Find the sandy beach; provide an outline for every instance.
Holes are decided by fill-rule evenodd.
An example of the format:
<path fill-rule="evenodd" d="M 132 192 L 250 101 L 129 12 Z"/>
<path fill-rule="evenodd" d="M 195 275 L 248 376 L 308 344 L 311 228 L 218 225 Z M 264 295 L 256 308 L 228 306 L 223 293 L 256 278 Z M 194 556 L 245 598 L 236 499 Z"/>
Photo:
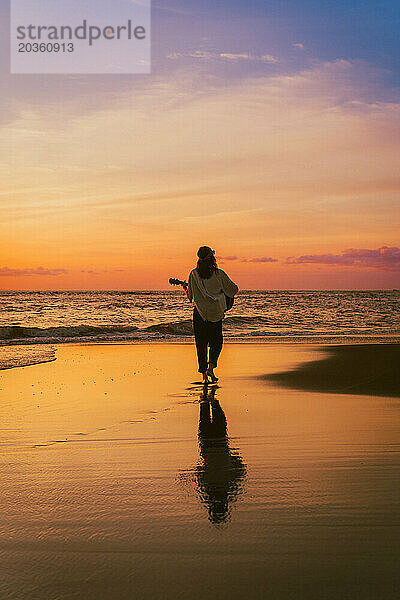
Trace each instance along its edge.
<path fill-rule="evenodd" d="M 214 599 L 313 599 L 390 600 L 398 597 L 398 477 L 399 385 L 397 371 L 399 346 L 389 344 L 323 348 L 316 345 L 240 343 L 225 344 L 219 373 L 221 385 L 204 390 L 197 380 L 195 354 L 192 344 L 135 344 L 59 345 L 54 362 L 0 371 L 1 450 L 3 455 L 0 539 L 2 570 L 0 597 L 12 600 L 37 600 Z"/>

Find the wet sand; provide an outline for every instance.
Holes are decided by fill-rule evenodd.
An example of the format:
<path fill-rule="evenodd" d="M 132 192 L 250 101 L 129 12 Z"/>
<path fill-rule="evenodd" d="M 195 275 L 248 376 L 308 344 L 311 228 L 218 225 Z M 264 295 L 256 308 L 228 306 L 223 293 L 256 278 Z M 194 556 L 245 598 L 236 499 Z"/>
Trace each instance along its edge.
<path fill-rule="evenodd" d="M 265 375 L 265 379 L 276 382 L 280 385 L 305 390 L 333 393 L 358 394 L 396 397 L 400 397 L 400 344 L 363 344 L 361 345 L 351 345 L 329 346 L 322 349 L 328 355 L 320 360 L 302 364 L 298 368 L 285 372 Z"/>
<path fill-rule="evenodd" d="M 397 489 L 400 467 L 398 455 L 399 403 L 394 394 L 349 390 L 310 391 L 286 387 L 272 374 L 293 373 L 327 362 L 326 352 L 317 346 L 250 344 L 226 344 L 219 371 L 221 384 L 206 391 L 197 382 L 194 347 L 184 344 L 59 346 L 56 362 L 0 371 L 0 435 L 2 455 L 0 518 L 1 598 L 16 600 L 129 599 L 298 599 L 395 599 L 399 595 L 398 554 L 399 503 Z M 354 350 L 334 349 L 332 357 L 350 357 L 354 366 Z M 370 347 L 362 355 L 377 356 L 383 350 Z"/>

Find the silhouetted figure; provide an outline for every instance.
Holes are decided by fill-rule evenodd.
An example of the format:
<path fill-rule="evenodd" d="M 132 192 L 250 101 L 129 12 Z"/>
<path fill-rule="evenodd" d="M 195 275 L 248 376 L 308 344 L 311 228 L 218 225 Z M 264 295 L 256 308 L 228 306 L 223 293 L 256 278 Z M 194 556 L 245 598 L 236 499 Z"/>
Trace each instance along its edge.
<path fill-rule="evenodd" d="M 213 383 L 219 380 L 214 373 L 223 344 L 222 321 L 226 311 L 233 303 L 233 299 L 238 291 L 238 287 L 228 276 L 224 271 L 218 268 L 215 256 L 215 251 L 208 246 L 201 246 L 197 253 L 198 259 L 196 268 L 191 271 L 188 278 L 188 282 L 181 282 L 189 300 L 194 303 L 193 324 L 199 366 L 198 370 L 203 376 L 204 383 L 208 383 L 209 377 Z"/>
<path fill-rule="evenodd" d="M 194 469 L 198 492 L 202 501 L 207 507 L 210 521 L 215 524 L 225 523 L 230 517 L 230 507 L 242 490 L 246 472 L 246 468 L 237 450 L 230 448 L 227 430 L 227 421 L 224 413 L 219 403 L 215 398 L 215 388 L 211 388 L 209 392 L 205 388 L 200 398 L 200 412 L 198 437 L 202 462 Z"/>

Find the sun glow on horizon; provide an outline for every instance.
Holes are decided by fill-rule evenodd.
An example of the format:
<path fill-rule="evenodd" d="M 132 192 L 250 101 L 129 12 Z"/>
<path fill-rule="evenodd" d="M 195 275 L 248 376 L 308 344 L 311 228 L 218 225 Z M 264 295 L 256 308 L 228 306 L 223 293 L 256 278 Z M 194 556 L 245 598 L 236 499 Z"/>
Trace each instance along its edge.
<path fill-rule="evenodd" d="M 7 103 L 16 98 L 14 111 L 5 112 L 0 123 L 0 289 L 165 289 L 170 275 L 185 277 L 194 264 L 197 247 L 206 243 L 217 249 L 221 265 L 234 275 L 243 289 L 371 289 L 399 287 L 400 259 L 397 158 L 400 104 L 396 90 L 386 84 L 384 70 L 366 60 L 337 58 L 327 60 L 308 55 L 307 44 L 293 38 L 286 46 L 269 48 L 265 32 L 257 38 L 258 51 L 246 52 L 233 45 L 234 23 L 216 51 L 200 40 L 197 49 L 170 49 L 165 39 L 157 48 L 154 73 L 146 78 L 104 78 L 64 77 L 56 82 L 48 78 L 29 78 L 27 88 L 11 77 L 9 91 L 2 92 Z M 168 22 L 185 16 L 163 15 Z"/>

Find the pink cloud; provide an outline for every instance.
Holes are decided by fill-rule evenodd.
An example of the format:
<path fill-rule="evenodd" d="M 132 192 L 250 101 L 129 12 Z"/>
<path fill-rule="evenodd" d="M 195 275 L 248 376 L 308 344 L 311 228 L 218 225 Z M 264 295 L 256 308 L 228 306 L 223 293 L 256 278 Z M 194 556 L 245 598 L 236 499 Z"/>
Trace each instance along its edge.
<path fill-rule="evenodd" d="M 340 255 L 330 254 L 304 255 L 297 257 L 287 257 L 286 264 L 317 264 L 347 266 L 353 266 L 375 268 L 387 270 L 396 270 L 400 269 L 400 248 L 396 247 L 382 246 L 376 249 L 359 249 L 353 248 L 342 251 Z"/>
<path fill-rule="evenodd" d="M 235 256 L 220 256 L 216 258 L 222 262 L 227 261 L 237 261 L 251 263 L 270 263 L 279 262 L 275 259 L 271 257 L 258 257 L 248 258 L 242 257 L 242 258 Z"/>
<path fill-rule="evenodd" d="M 242 262 L 257 263 L 271 263 L 278 262 L 277 259 L 275 259 L 271 257 L 256 257 L 252 258 L 242 258 L 241 260 Z"/>

